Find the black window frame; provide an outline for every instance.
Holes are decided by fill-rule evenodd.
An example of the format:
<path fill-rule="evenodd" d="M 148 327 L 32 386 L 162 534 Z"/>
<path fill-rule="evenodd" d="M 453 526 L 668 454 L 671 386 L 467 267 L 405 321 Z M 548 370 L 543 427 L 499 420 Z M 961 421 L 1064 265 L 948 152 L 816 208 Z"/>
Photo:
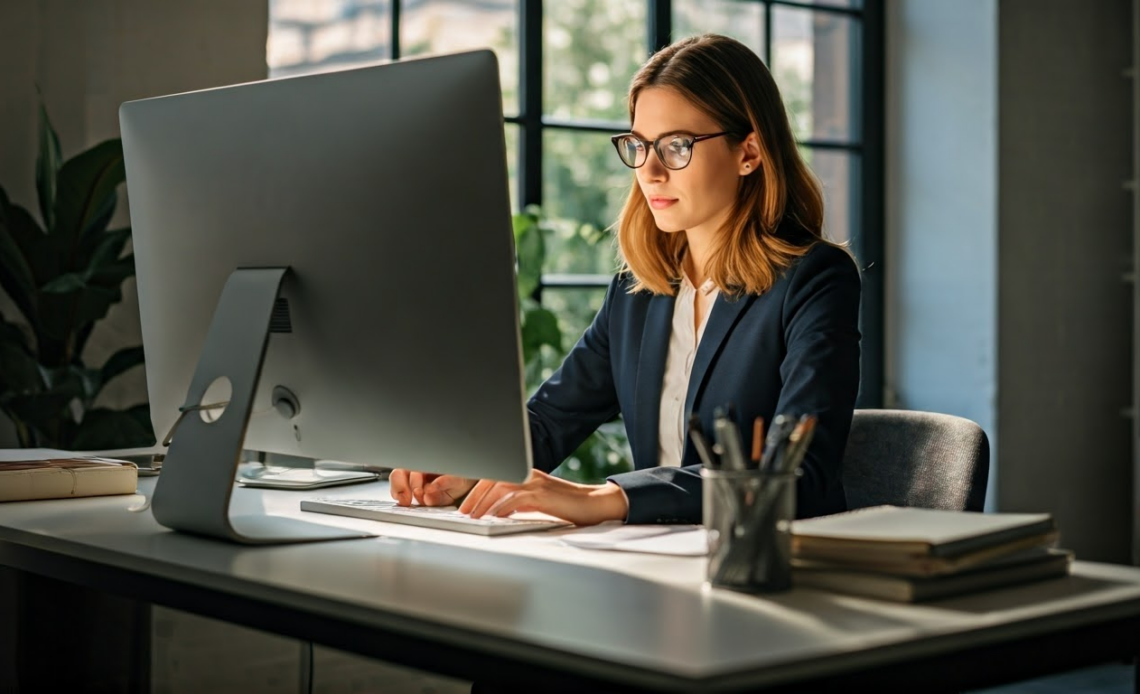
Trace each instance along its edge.
<path fill-rule="evenodd" d="M 809 0 L 738 0 L 764 4 L 765 63 L 771 65 L 773 8 L 779 6 L 847 16 L 860 23 L 862 37 L 851 50 L 859 52 L 851 57 L 861 66 L 852 89 L 859 101 L 857 115 L 861 124 L 850 141 L 804 140 L 799 143 L 807 149 L 847 152 L 858 156 L 859 168 L 851 200 L 859 202 L 857 232 L 849 242 L 863 272 L 862 314 L 862 383 L 858 407 L 881 407 L 883 403 L 884 323 L 884 49 L 884 0 L 862 0 L 851 7 L 813 3 Z M 611 134 L 628 130 L 628 124 L 545 117 L 543 110 L 543 0 L 518 0 L 519 114 L 506 116 L 504 121 L 518 127 L 517 191 L 519 209 L 543 203 L 543 136 L 546 129 Z M 673 0 L 647 0 L 646 56 L 670 43 L 673 25 Z M 610 278 L 603 275 L 544 274 L 534 295 L 540 302 L 544 291 L 567 289 L 605 289 Z M 390 0 L 390 58 L 400 59 L 401 0 Z"/>
<path fill-rule="evenodd" d="M 783 6 L 844 15 L 860 21 L 862 37 L 857 46 L 860 69 L 854 90 L 859 101 L 860 131 L 852 141 L 804 140 L 799 144 L 810 149 L 850 152 L 859 156 L 858 190 L 854 192 L 859 202 L 858 232 L 851 240 L 851 248 L 864 272 L 861 315 L 862 345 L 862 381 L 858 407 L 881 407 L 883 402 L 883 284 L 884 219 L 883 128 L 884 68 L 883 35 L 883 0 L 863 0 L 860 7 L 841 7 L 786 0 L 741 0 L 765 5 L 765 64 L 771 65 L 773 6 Z M 628 129 L 628 124 L 555 119 L 543 115 L 543 0 L 519 0 L 520 90 L 519 114 L 505 119 L 519 127 L 518 176 L 519 206 L 543 204 L 543 134 L 546 129 L 613 134 Z M 647 55 L 671 43 L 673 19 L 673 0 L 647 0 Z M 535 294 L 540 301 L 544 290 L 605 288 L 609 277 L 593 275 L 544 275 Z"/>

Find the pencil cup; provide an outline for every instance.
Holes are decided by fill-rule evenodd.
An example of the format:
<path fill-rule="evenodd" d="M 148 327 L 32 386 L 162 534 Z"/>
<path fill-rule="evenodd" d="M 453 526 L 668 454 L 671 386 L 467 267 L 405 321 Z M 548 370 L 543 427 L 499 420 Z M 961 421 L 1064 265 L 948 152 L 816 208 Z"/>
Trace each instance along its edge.
<path fill-rule="evenodd" d="M 795 515 L 794 474 L 754 470 L 734 471 L 704 468 L 702 472 L 703 484 L 703 521 L 708 534 L 709 552 L 707 580 L 712 586 L 753 593 L 782 591 L 791 588 L 791 523 Z"/>

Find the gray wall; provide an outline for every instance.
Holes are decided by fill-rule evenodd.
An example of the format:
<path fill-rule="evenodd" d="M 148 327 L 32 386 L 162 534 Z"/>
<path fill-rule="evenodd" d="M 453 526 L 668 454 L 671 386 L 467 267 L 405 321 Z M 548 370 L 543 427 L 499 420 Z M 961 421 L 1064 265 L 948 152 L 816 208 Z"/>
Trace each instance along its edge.
<path fill-rule="evenodd" d="M 977 0 L 951 3 L 940 0 L 892 0 L 888 3 L 887 240 L 888 260 L 886 386 L 899 406 L 961 414 L 981 423 L 995 445 L 988 507 L 1003 511 L 1049 511 L 1058 518 L 1064 543 L 1084 559 L 1127 563 L 1131 557 L 1132 484 L 1130 422 L 1121 415 L 1131 401 L 1131 289 L 1121 281 L 1131 262 L 1131 198 L 1121 183 L 1131 176 L 1132 119 L 1131 82 L 1121 74 L 1131 61 L 1131 0 Z"/>
<path fill-rule="evenodd" d="M 1121 280 L 1131 263 L 1132 198 L 1122 184 L 1132 174 L 1132 114 L 1132 83 L 1121 74 L 1131 62 L 1131 0 L 1001 0 L 999 22 L 1001 104 L 999 123 L 999 397 L 1000 445 L 999 506 L 1008 511 L 1048 509 L 1058 517 L 1065 544 L 1077 547 L 1079 557 L 1124 562 L 1131 560 L 1132 489 L 1131 422 L 1122 415 L 1131 404 L 1132 288 Z"/>
<path fill-rule="evenodd" d="M 101 141 L 118 136 L 118 105 L 127 100 L 265 78 L 268 0 L 82 0 L 3 0 L 0 5 L 0 98 L 0 182 L 12 200 L 39 215 L 34 186 L 35 151 L 37 140 L 37 83 L 60 140 L 65 158 Z M 88 364 L 100 364 L 116 349 L 141 342 L 133 280 L 124 287 L 124 299 L 94 331 L 85 356 Z M 145 380 L 142 368 L 129 372 L 108 386 L 100 404 L 121 407 L 146 400 Z M 7 420 L 0 423 L 0 447 L 15 445 L 15 437 Z M 121 205 L 114 225 L 129 225 L 127 206 Z M 16 314 L 4 296 L 0 301 L 0 310 L 8 317 Z"/>

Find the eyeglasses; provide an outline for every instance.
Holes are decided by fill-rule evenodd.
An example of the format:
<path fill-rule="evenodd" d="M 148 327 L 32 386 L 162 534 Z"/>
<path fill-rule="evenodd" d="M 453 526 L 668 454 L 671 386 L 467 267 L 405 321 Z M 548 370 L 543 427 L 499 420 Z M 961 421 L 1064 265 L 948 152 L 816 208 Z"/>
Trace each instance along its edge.
<path fill-rule="evenodd" d="M 653 141 L 644 140 L 631 133 L 615 135 L 611 139 L 623 163 L 629 168 L 638 169 L 646 163 L 649 146 L 652 146 L 663 165 L 669 170 L 679 170 L 684 168 L 690 163 L 694 144 L 701 141 L 731 134 L 727 131 L 712 134 L 700 135 L 692 135 L 684 133 L 671 133 L 662 136 Z"/>

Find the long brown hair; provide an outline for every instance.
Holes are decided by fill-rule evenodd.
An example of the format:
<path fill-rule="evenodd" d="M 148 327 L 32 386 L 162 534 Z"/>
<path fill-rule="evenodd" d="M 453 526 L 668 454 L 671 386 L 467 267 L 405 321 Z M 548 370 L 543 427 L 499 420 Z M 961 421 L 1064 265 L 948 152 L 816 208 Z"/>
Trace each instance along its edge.
<path fill-rule="evenodd" d="M 822 237 L 823 201 L 820 185 L 799 154 L 779 91 L 768 69 L 754 52 L 731 37 L 708 34 L 680 40 L 654 54 L 633 78 L 629 93 L 629 110 L 632 124 L 638 95 L 648 87 L 670 87 L 716 121 L 734 146 L 739 145 L 750 132 L 755 132 L 760 144 L 760 164 L 754 174 L 743 177 L 730 216 L 715 241 L 704 272 L 723 293 L 762 293 L 770 289 L 783 271 Z M 622 271 L 631 273 L 636 281 L 630 291 L 646 291 L 674 295 L 688 244 L 684 233 L 667 234 L 659 230 L 635 179 L 618 221 L 618 242 L 623 262 Z M 796 227 L 796 233 L 781 233 Z"/>

